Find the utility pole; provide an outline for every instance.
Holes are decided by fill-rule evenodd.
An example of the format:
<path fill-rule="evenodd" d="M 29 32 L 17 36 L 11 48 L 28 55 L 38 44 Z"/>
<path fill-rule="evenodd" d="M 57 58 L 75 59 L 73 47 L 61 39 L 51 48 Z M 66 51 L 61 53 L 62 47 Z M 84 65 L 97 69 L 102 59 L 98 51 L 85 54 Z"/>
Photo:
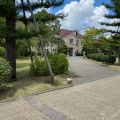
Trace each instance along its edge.
<path fill-rule="evenodd" d="M 47 67 L 48 68 L 51 79 L 52 82 L 54 82 L 54 75 L 52 71 L 51 66 L 49 62 L 48 58 L 46 54 L 46 51 L 45 51 L 42 39 L 42 36 L 39 34 L 39 42 L 43 53 L 46 61 Z M 33 13 L 31 5 L 29 0 L 27 0 L 31 14 L 31 15 L 33 19 L 34 25 L 35 27 L 37 32 L 39 33 L 39 27 L 38 26 Z"/>

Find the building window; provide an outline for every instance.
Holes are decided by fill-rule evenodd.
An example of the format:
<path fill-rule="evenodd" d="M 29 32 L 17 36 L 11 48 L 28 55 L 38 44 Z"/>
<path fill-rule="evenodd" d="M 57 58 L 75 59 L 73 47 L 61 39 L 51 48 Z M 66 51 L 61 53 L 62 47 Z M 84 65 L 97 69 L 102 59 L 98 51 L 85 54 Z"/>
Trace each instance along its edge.
<path fill-rule="evenodd" d="M 73 43 L 73 39 L 70 39 L 70 43 Z"/>
<path fill-rule="evenodd" d="M 79 44 L 79 40 L 76 41 L 76 46 L 80 45 Z"/>
<path fill-rule="evenodd" d="M 54 49 L 53 50 L 54 52 Z"/>
<path fill-rule="evenodd" d="M 48 48 L 47 51 L 48 53 Z"/>
<path fill-rule="evenodd" d="M 76 32 L 76 37 L 78 34 L 78 32 Z"/>

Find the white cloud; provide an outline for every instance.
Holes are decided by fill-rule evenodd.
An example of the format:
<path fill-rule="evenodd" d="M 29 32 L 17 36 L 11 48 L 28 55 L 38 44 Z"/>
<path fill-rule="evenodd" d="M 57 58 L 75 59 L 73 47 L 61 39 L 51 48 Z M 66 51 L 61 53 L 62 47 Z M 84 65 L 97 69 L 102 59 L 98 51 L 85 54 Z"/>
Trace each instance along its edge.
<path fill-rule="evenodd" d="M 82 34 L 83 32 L 83 30 L 85 26 L 93 26 L 98 28 L 105 27 L 105 26 L 99 24 L 98 22 L 103 21 L 107 21 L 107 18 L 104 17 L 104 15 L 109 13 L 109 11 L 103 6 L 102 5 L 98 7 L 95 7 L 94 4 L 95 0 L 80 0 L 79 2 L 73 1 L 70 3 L 66 5 L 65 5 L 63 9 L 58 11 L 56 14 L 62 12 L 69 15 L 64 19 L 66 20 L 61 20 L 61 28 L 73 30 L 79 30 Z"/>

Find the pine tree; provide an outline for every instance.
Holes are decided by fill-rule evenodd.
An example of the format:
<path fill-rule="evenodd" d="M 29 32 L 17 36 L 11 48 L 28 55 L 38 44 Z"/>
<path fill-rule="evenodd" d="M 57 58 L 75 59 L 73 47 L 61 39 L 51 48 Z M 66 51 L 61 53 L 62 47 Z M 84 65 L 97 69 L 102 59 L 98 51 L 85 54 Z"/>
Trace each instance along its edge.
<path fill-rule="evenodd" d="M 15 0 L 0 0 L 0 17 L 4 17 L 6 20 L 6 35 L 5 33 L 6 41 L 6 55 L 7 61 L 9 61 L 12 68 L 11 78 L 14 79 L 16 79 L 16 56 L 15 58 L 16 54 L 16 46 L 15 42 L 16 44 L 15 34 L 14 34 L 16 30 L 16 20 L 18 20 L 26 22 L 30 21 L 30 18 L 29 21 L 26 17 L 26 19 L 19 14 L 24 9 L 25 11 L 29 11 L 29 7 L 26 1 L 25 3 L 24 1 L 23 5 L 21 1 L 21 3 L 16 3 Z M 47 1 L 42 0 L 38 0 L 38 2 L 32 1 L 31 6 L 33 11 L 34 10 L 35 10 L 39 8 L 43 8 L 44 6 L 44 8 L 57 7 L 63 4 L 64 0 L 45 0 Z"/>
<path fill-rule="evenodd" d="M 108 29 L 106 29 L 106 32 L 108 32 L 112 33 L 112 38 L 114 39 L 115 43 L 119 44 L 118 50 L 119 56 L 119 66 L 120 64 L 120 34 L 119 36 L 120 32 L 120 0 L 111 0 L 111 3 L 109 4 L 103 3 L 104 6 L 108 9 L 112 11 L 112 13 L 108 15 L 105 14 L 104 18 L 105 17 L 109 19 L 113 20 L 113 22 L 101 22 L 100 24 L 102 25 L 111 26 L 116 28 L 116 30 Z M 117 21 L 114 20 L 117 19 Z"/>

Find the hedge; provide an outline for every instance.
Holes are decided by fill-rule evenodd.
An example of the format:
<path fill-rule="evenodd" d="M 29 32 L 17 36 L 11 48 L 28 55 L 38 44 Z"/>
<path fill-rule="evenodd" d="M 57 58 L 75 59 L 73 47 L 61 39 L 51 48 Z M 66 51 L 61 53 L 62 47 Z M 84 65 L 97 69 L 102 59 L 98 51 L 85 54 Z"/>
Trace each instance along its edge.
<path fill-rule="evenodd" d="M 88 54 L 87 57 L 89 59 L 91 59 L 101 62 L 99 61 L 104 62 L 108 64 L 108 63 L 113 64 L 115 63 L 116 59 L 116 57 L 112 55 L 109 56 L 109 55 L 95 54 Z"/>

